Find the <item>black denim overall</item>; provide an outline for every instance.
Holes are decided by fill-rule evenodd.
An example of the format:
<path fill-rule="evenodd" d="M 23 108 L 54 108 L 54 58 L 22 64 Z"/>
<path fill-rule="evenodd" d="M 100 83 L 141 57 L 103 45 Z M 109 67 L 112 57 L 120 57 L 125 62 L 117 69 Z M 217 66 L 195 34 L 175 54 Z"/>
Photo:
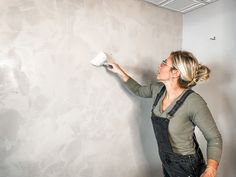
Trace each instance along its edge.
<path fill-rule="evenodd" d="M 165 91 L 165 85 L 157 95 L 156 99 L 153 105 L 152 112 L 152 122 L 154 130 L 158 145 L 160 159 L 161 159 L 163 167 L 163 172 L 165 177 L 200 177 L 200 176 L 204 171 L 206 167 L 206 165 L 201 151 L 199 147 L 199 145 L 196 139 L 195 134 L 193 134 L 193 138 L 195 145 L 195 149 L 196 153 L 191 155 L 183 155 L 177 154 L 173 152 L 169 138 L 168 127 L 170 119 L 173 118 L 173 117 L 175 113 L 180 107 L 184 102 L 187 97 L 194 91 L 190 90 L 187 90 L 176 103 L 172 109 L 167 113 L 167 118 L 156 116 L 153 111 L 161 97 Z"/>

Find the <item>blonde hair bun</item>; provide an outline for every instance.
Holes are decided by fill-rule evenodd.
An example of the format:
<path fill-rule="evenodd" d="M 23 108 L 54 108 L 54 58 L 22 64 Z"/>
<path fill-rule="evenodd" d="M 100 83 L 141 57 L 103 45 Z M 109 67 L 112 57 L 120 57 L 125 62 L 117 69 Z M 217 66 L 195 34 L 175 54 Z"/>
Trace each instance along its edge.
<path fill-rule="evenodd" d="M 199 81 L 204 81 L 208 79 L 210 75 L 210 69 L 206 66 L 198 63 L 198 61 L 194 55 L 190 52 L 186 51 L 184 51 L 178 50 L 180 51 L 175 51 L 171 53 L 172 60 L 174 68 L 180 71 L 181 74 L 179 79 L 178 82 L 180 86 L 180 87 L 185 88 L 192 87 L 196 85 Z"/>

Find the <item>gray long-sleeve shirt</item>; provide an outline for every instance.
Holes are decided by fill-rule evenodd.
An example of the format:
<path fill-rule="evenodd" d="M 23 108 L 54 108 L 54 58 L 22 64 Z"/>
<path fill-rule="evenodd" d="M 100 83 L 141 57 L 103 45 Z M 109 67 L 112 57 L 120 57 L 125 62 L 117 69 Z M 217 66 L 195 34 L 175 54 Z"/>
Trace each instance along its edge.
<path fill-rule="evenodd" d="M 195 153 L 195 149 L 193 141 L 193 133 L 196 125 L 203 134 L 207 142 L 207 159 L 211 159 L 215 160 L 219 162 L 221 157 L 222 149 L 222 140 L 221 135 L 218 129 L 210 111 L 206 103 L 202 97 L 198 94 L 194 92 L 188 96 L 184 103 L 178 110 L 170 121 L 168 130 L 169 132 L 169 136 L 173 151 L 176 153 L 184 155 L 193 154 Z M 128 89 L 136 95 L 142 97 L 148 98 L 152 98 L 154 103 L 156 96 L 160 91 L 164 83 L 157 82 L 146 86 L 142 86 L 130 77 L 127 82 L 124 82 Z M 166 117 L 168 112 L 172 109 L 176 102 L 182 95 L 179 96 L 165 111 L 161 112 L 162 102 L 165 94 L 163 94 L 154 110 L 154 114 L 162 117 Z"/>

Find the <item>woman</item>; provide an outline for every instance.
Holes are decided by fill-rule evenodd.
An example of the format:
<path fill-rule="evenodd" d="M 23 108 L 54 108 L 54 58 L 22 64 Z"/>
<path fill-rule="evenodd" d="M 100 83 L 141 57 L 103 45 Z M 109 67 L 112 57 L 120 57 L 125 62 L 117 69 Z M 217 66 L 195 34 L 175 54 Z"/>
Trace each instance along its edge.
<path fill-rule="evenodd" d="M 197 60 L 192 53 L 185 51 L 176 51 L 171 53 L 169 57 L 165 60 L 163 60 L 158 69 L 157 78 L 158 82 L 145 86 L 141 86 L 134 80 L 117 64 L 108 61 L 108 64 L 112 66 L 109 70 L 117 74 L 123 79 L 126 86 L 135 94 L 142 97 L 153 98 L 152 117 L 151 117 L 156 138 L 158 144 L 159 154 L 163 167 L 163 172 L 165 177 L 215 177 L 219 162 L 221 157 L 222 147 L 222 140 L 221 135 L 209 110 L 206 103 L 200 95 L 194 92 L 191 88 L 201 81 L 208 80 L 210 71 L 209 68 L 203 65 L 199 64 Z M 207 142 L 207 165 L 205 162 L 194 133 L 195 125 L 199 128 L 203 134 Z"/>

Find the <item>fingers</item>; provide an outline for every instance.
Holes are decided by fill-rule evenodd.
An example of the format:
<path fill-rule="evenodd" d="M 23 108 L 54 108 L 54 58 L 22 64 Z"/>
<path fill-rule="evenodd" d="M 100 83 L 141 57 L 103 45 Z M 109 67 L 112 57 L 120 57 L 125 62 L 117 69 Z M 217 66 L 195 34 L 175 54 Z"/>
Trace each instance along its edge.
<path fill-rule="evenodd" d="M 106 64 L 108 67 L 107 68 L 108 70 L 113 72 L 116 73 L 120 73 L 121 69 L 119 65 L 116 63 L 115 62 L 113 57 L 112 54 L 105 53 L 107 57 Z"/>
<path fill-rule="evenodd" d="M 215 177 L 216 175 L 216 173 L 212 172 L 208 169 L 206 169 L 202 175 L 199 177 Z"/>
<path fill-rule="evenodd" d="M 113 63 L 111 63 L 107 62 L 107 63 L 109 67 L 107 67 L 108 70 L 113 72 L 116 73 L 117 73 L 117 64 Z"/>

